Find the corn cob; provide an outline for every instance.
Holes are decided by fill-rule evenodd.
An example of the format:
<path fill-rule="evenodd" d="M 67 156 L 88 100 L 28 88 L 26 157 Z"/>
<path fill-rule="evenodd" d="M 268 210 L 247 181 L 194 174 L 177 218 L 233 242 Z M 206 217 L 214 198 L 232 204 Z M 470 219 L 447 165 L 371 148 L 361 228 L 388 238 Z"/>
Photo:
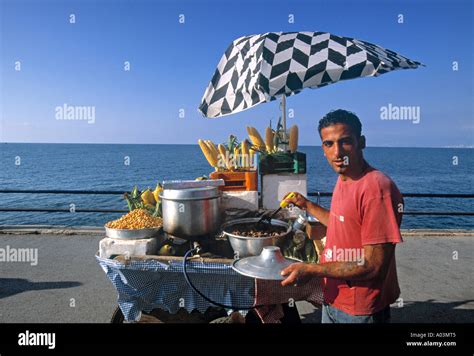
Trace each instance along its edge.
<path fill-rule="evenodd" d="M 258 132 L 255 128 L 249 126 L 248 128 L 247 126 L 247 131 L 249 135 L 251 141 L 253 145 L 257 147 L 257 149 L 264 151 L 265 151 L 265 143 L 262 138 Z"/>
<path fill-rule="evenodd" d="M 295 153 L 297 151 L 298 143 L 298 129 L 297 125 L 294 125 L 290 128 L 289 147 L 291 153 Z"/>
<path fill-rule="evenodd" d="M 249 168 L 256 168 L 253 163 L 254 163 L 255 152 L 256 151 L 250 148 L 249 151 Z"/>
<path fill-rule="evenodd" d="M 209 164 L 213 167 L 217 168 L 217 156 L 213 153 L 209 147 L 203 140 L 199 139 L 198 142 L 199 145 L 201 149 Z"/>
<path fill-rule="evenodd" d="M 152 205 L 153 207 L 156 205 L 156 201 L 154 196 L 153 193 L 150 188 L 147 188 L 141 195 L 141 200 L 146 204 Z"/>
<path fill-rule="evenodd" d="M 219 165 L 219 152 L 215 144 L 210 140 L 204 140 L 204 142 L 209 148 L 216 160 L 217 164 L 218 167 Z"/>
<path fill-rule="evenodd" d="M 236 169 L 239 168 L 240 164 L 240 158 L 239 151 L 240 153 L 239 146 L 235 146 L 234 149 L 234 166 Z"/>
<path fill-rule="evenodd" d="M 211 150 L 215 156 L 218 156 L 219 153 L 214 143 L 210 140 L 206 140 L 204 141 L 206 144 Z"/>
<path fill-rule="evenodd" d="M 274 133 L 273 138 L 273 152 L 277 152 L 278 150 L 279 145 L 280 141 L 278 134 Z"/>
<path fill-rule="evenodd" d="M 265 133 L 265 144 L 267 152 L 271 153 L 273 150 L 274 145 L 273 144 L 274 135 L 272 129 L 269 127 L 267 127 Z"/>
<path fill-rule="evenodd" d="M 248 168 L 250 164 L 249 163 L 249 144 L 247 140 L 246 139 L 242 142 L 241 147 L 242 163 L 242 167 L 244 168 Z"/>
<path fill-rule="evenodd" d="M 218 146 L 218 150 L 220 157 L 221 161 L 224 163 L 224 167 L 221 168 L 224 168 L 231 169 L 232 167 L 230 164 L 225 146 L 223 144 L 219 144 Z"/>
<path fill-rule="evenodd" d="M 208 142 L 207 146 L 209 147 L 211 152 L 212 152 L 213 156 L 217 163 L 218 159 L 219 153 L 216 147 L 212 141 L 208 141 Z"/>
<path fill-rule="evenodd" d="M 159 184 L 157 184 L 155 190 L 153 191 L 153 195 L 155 199 L 156 203 L 157 202 L 160 200 L 159 196 L 160 194 L 163 190 L 161 185 Z"/>

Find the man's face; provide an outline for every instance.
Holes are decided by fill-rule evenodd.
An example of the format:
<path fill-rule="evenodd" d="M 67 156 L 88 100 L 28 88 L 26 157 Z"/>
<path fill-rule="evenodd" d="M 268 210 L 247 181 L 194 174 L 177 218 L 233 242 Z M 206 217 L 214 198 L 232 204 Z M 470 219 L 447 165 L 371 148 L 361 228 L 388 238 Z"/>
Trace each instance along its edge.
<path fill-rule="evenodd" d="M 344 175 L 349 175 L 353 172 L 358 170 L 362 164 L 362 140 L 358 139 L 349 126 L 345 124 L 338 123 L 321 129 L 322 149 L 330 165 L 336 173 Z"/>

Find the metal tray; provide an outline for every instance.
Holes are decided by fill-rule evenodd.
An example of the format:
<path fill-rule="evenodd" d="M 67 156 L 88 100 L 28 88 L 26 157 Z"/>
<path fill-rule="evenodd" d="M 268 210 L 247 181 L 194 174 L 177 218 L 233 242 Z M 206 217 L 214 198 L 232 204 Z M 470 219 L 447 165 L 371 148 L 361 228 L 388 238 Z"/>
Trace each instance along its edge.
<path fill-rule="evenodd" d="M 116 229 L 105 227 L 106 236 L 110 238 L 121 239 L 143 239 L 148 238 L 155 237 L 161 234 L 163 230 L 162 226 L 158 228 L 136 229 Z"/>
<path fill-rule="evenodd" d="M 281 276 L 280 272 L 285 268 L 292 264 L 300 261 L 295 259 L 287 258 L 283 256 L 279 247 L 273 246 L 265 246 L 259 256 L 253 256 L 235 260 L 232 265 L 232 269 L 238 273 L 245 276 L 257 279 L 272 280 L 284 280 L 286 277 Z"/>

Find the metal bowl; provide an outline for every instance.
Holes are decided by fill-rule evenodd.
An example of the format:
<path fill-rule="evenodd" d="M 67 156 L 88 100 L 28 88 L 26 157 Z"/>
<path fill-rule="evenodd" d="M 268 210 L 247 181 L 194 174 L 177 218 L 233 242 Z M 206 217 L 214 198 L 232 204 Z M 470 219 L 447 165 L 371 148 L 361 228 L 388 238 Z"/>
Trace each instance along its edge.
<path fill-rule="evenodd" d="M 155 237 L 161 233 L 163 227 L 157 228 L 135 229 L 115 229 L 105 226 L 106 236 L 110 238 L 121 239 L 144 239 L 148 238 Z"/>
<path fill-rule="evenodd" d="M 223 234 L 228 237 L 228 239 L 235 253 L 237 253 L 237 258 L 241 258 L 251 256 L 259 256 L 265 246 L 280 246 L 292 229 L 291 225 L 283 221 L 274 219 L 271 220 L 271 225 L 285 227 L 286 231 L 279 235 L 266 237 L 252 237 L 235 235 L 229 232 L 234 225 L 255 223 L 259 221 L 259 218 L 246 218 L 234 220 L 222 225 Z"/>

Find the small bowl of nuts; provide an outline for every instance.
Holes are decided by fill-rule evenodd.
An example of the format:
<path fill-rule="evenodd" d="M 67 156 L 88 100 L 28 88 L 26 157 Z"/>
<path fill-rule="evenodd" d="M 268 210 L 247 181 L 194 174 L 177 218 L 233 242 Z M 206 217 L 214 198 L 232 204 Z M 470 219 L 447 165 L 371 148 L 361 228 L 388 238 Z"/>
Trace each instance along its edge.
<path fill-rule="evenodd" d="M 152 216 L 149 212 L 144 209 L 135 209 L 116 220 L 106 223 L 105 226 L 106 236 L 111 238 L 122 239 L 141 239 L 154 237 L 160 234 L 162 230 L 162 218 Z"/>
<path fill-rule="evenodd" d="M 244 218 L 228 222 L 222 226 L 223 233 L 228 239 L 235 253 L 237 258 L 241 258 L 251 256 L 258 256 L 263 251 L 263 247 L 268 246 L 281 246 L 289 235 L 292 229 L 292 225 L 280 220 L 272 219 L 270 224 L 258 225 L 260 218 Z"/>

